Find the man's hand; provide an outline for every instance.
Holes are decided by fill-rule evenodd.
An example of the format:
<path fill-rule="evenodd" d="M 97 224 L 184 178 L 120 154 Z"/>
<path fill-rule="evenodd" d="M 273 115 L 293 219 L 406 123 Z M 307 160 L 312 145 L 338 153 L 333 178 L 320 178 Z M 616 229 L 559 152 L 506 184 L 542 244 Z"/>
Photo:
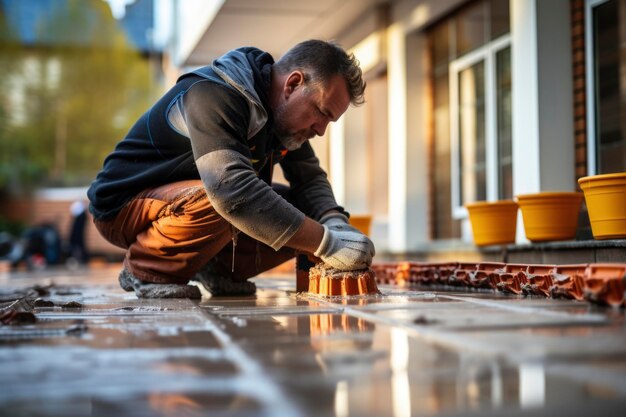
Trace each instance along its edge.
<path fill-rule="evenodd" d="M 334 230 L 324 224 L 324 234 L 320 245 L 314 254 L 331 267 L 344 271 L 351 270 L 364 269 L 371 265 L 372 259 L 375 253 L 374 244 L 370 239 L 358 230 Z"/>

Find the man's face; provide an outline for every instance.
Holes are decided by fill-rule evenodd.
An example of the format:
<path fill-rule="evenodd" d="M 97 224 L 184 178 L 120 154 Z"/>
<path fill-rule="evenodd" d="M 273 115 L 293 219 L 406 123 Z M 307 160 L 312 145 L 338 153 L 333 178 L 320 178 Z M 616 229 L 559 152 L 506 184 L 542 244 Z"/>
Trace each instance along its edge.
<path fill-rule="evenodd" d="M 307 86 L 302 83 L 295 83 L 278 105 L 274 112 L 276 134 L 287 150 L 296 150 L 306 141 L 314 137 L 323 135 L 329 122 L 338 120 L 341 115 L 346 111 L 350 103 L 350 99 L 345 80 L 337 74 L 323 87 L 317 87 Z"/>

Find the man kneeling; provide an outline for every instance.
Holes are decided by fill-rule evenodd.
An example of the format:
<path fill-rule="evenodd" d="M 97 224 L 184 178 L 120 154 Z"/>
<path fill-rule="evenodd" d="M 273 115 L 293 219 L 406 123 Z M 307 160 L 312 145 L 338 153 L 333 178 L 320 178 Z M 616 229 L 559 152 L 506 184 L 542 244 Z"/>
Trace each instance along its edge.
<path fill-rule="evenodd" d="M 89 189 L 90 209 L 97 229 L 110 242 L 127 250 L 119 282 L 123 288 L 145 298 L 201 298 L 198 287 L 187 284 L 191 280 L 197 280 L 214 295 L 253 294 L 256 286 L 247 280 L 292 258 L 297 251 L 313 254 L 332 267 L 343 270 L 363 269 L 371 264 L 376 249 L 369 238 L 348 224 L 348 213 L 337 204 L 326 176 L 308 140 L 323 135 L 328 124 L 337 120 L 350 106 L 362 104 L 365 85 L 357 60 L 334 43 L 312 40 L 296 45 L 276 62 L 269 53 L 250 47 L 232 50 L 209 65 L 186 74 L 140 118 L 104 162 L 104 166 Z M 272 184 L 273 165 L 281 165 L 290 187 Z"/>

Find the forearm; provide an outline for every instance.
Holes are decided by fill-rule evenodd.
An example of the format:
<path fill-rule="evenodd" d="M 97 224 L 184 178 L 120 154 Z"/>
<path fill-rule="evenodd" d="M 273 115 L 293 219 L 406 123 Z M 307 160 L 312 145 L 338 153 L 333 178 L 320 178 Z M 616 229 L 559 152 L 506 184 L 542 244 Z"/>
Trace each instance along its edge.
<path fill-rule="evenodd" d="M 315 221 L 307 217 L 306 217 L 300 228 L 298 230 L 287 242 L 285 246 L 308 253 L 314 253 L 319 247 L 324 234 L 324 229 L 322 225 Z"/>
<path fill-rule="evenodd" d="M 202 156 L 196 162 L 208 196 L 215 210 L 232 225 L 246 234 L 278 250 L 293 238 L 301 228 L 305 219 L 305 215 L 279 195 L 270 187 L 256 176 L 248 160 L 239 153 L 229 150 L 218 150 Z"/>

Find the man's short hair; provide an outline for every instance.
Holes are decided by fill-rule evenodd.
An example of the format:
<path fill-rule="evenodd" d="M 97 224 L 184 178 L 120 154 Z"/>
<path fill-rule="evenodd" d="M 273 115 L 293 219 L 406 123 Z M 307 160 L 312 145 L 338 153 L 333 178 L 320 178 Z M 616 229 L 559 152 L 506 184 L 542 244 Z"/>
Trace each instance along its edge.
<path fill-rule="evenodd" d="M 322 86 L 333 76 L 337 74 L 343 77 L 346 83 L 350 97 L 350 102 L 354 105 L 364 104 L 364 92 L 366 84 L 362 77 L 362 72 L 359 62 L 352 53 L 349 54 L 337 44 L 331 41 L 313 40 L 308 40 L 291 47 L 274 65 L 274 69 L 281 74 L 287 74 L 296 70 L 302 70 L 305 75 L 305 83 Z"/>

